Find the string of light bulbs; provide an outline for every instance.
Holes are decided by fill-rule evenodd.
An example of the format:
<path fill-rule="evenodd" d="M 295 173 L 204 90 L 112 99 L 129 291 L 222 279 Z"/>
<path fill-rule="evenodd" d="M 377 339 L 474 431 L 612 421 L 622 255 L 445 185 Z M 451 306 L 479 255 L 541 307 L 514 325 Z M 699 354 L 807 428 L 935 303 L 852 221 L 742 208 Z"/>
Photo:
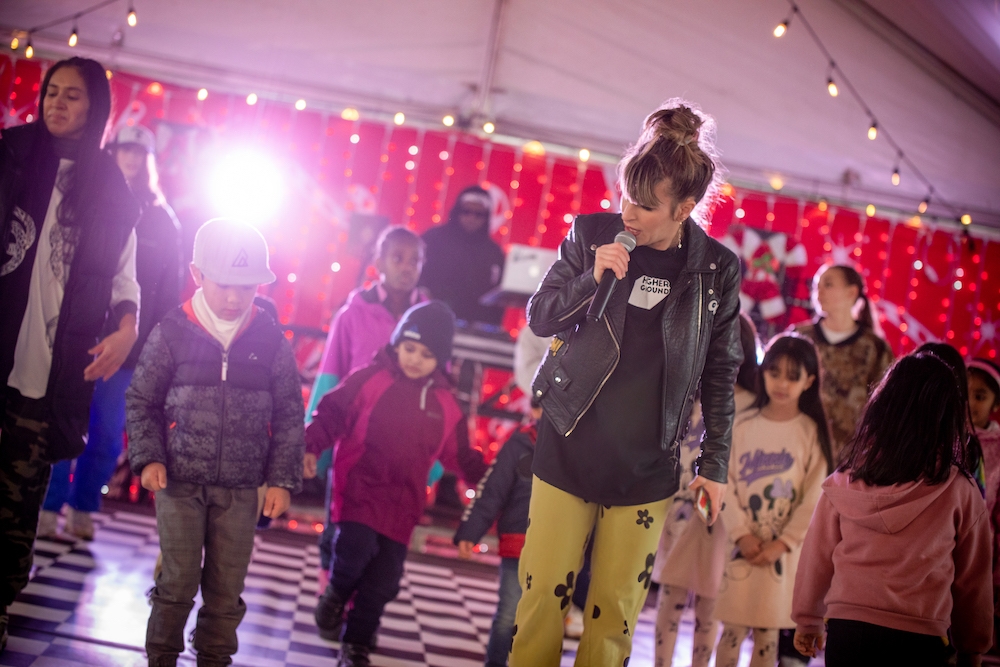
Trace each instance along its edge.
<path fill-rule="evenodd" d="M 868 138 L 873 141 L 881 136 L 897 154 L 891 178 L 892 185 L 897 186 L 901 183 L 900 167 L 904 164 L 927 189 L 927 193 L 916 208 L 921 215 L 927 211 L 932 197 L 941 205 L 951 211 L 959 222 L 967 228 L 972 222 L 971 215 L 964 213 L 939 195 L 930 181 L 906 154 L 888 131 L 879 123 L 875 114 L 840 67 L 794 0 L 788 0 L 791 8 L 787 17 L 773 29 L 773 33 L 776 38 L 780 38 L 786 34 L 796 16 L 828 62 L 826 85 L 830 97 L 839 97 L 841 85 L 856 101 L 868 117 L 870 123 L 867 133 Z"/>
<path fill-rule="evenodd" d="M 32 35 L 41 31 L 64 24 L 72 22 L 72 30 L 68 38 L 67 42 L 70 47 L 76 47 L 79 41 L 79 34 L 78 23 L 80 18 L 122 0 L 102 0 L 102 1 L 79 11 L 31 28 L 25 31 L 16 31 L 10 43 L 11 51 L 18 52 L 22 39 L 25 43 L 24 56 L 30 60 L 34 55 L 34 48 L 32 44 Z M 138 23 L 138 17 L 134 7 L 133 0 L 128 0 L 126 20 L 129 27 L 135 27 Z"/>

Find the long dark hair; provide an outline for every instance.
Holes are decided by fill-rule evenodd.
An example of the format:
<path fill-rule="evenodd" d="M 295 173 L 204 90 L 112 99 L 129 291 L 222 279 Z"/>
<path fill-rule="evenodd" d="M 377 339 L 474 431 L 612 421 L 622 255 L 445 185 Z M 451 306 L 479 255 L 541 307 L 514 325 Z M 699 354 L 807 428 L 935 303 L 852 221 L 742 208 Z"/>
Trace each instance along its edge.
<path fill-rule="evenodd" d="M 922 352 L 899 359 L 888 371 L 869 399 L 854 437 L 847 447 L 839 471 L 849 471 L 852 480 L 861 480 L 869 485 L 884 486 L 921 480 L 929 484 L 939 484 L 948 478 L 954 465 L 967 475 L 971 476 L 966 410 L 953 369 L 937 355 Z"/>
<path fill-rule="evenodd" d="M 820 393 L 819 360 L 815 347 L 811 340 L 795 333 L 784 333 L 772 338 L 767 347 L 764 358 L 760 365 L 758 377 L 757 394 L 753 407 L 761 409 L 770 402 L 763 376 L 777 366 L 780 359 L 785 358 L 793 372 L 811 374 L 815 379 L 811 386 L 800 395 L 798 403 L 799 410 L 815 421 L 820 447 L 827 464 L 827 472 L 833 471 L 833 460 L 829 428 Z"/>
<path fill-rule="evenodd" d="M 758 381 L 759 367 L 757 359 L 757 345 L 758 341 L 756 329 L 749 317 L 741 312 L 739 316 L 740 328 L 740 336 L 744 359 L 737 373 L 736 384 L 746 390 L 753 392 L 758 392 Z"/>
<path fill-rule="evenodd" d="M 96 199 L 92 194 L 103 171 L 98 169 L 96 164 L 101 155 L 111 109 L 111 93 L 104 66 L 94 60 L 76 56 L 56 63 L 47 71 L 41 86 L 38 113 L 38 125 L 44 142 L 51 144 L 53 138 L 45 124 L 44 113 L 47 89 L 53 75 L 64 67 L 74 67 L 83 80 L 87 90 L 89 106 L 83 132 L 74 164 L 59 181 L 59 187 L 63 194 L 57 213 L 58 222 L 65 226 L 80 224 L 86 217 L 87 209 L 96 205 Z"/>

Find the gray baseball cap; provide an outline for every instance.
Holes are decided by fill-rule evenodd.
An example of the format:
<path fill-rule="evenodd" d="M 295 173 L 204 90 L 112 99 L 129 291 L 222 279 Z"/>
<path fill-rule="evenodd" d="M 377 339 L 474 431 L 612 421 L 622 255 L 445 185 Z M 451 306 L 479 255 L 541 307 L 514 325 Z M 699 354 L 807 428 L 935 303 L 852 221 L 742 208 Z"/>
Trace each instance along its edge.
<path fill-rule="evenodd" d="M 197 231 L 194 242 L 193 263 L 209 280 L 222 285 L 256 285 L 273 283 L 277 278 L 270 269 L 267 243 L 261 233 L 253 226 L 237 220 L 221 218 L 206 221 Z"/>

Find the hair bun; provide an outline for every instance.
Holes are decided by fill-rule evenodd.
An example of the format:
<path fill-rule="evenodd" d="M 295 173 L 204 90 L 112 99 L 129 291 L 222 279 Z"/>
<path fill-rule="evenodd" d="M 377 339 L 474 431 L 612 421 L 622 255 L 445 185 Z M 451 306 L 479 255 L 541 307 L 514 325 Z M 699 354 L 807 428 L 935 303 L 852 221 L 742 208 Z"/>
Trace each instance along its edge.
<path fill-rule="evenodd" d="M 675 107 L 657 110 L 647 118 L 644 129 L 658 137 L 667 139 L 681 146 L 688 146 L 693 142 L 697 146 L 703 120 L 691 109 L 684 105 Z"/>

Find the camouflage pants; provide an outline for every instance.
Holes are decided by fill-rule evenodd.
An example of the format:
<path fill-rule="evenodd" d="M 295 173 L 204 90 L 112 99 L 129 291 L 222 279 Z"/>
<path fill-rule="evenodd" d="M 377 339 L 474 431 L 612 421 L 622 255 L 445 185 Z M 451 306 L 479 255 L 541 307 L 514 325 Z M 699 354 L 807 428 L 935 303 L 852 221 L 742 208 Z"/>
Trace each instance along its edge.
<path fill-rule="evenodd" d="M 47 413 L 43 401 L 25 398 L 17 391 L 7 387 L 4 414 L 0 423 L 0 609 L 7 607 L 27 584 L 33 561 L 33 548 L 41 504 L 46 493 L 51 471 L 51 463 L 43 456 L 46 448 Z"/>

